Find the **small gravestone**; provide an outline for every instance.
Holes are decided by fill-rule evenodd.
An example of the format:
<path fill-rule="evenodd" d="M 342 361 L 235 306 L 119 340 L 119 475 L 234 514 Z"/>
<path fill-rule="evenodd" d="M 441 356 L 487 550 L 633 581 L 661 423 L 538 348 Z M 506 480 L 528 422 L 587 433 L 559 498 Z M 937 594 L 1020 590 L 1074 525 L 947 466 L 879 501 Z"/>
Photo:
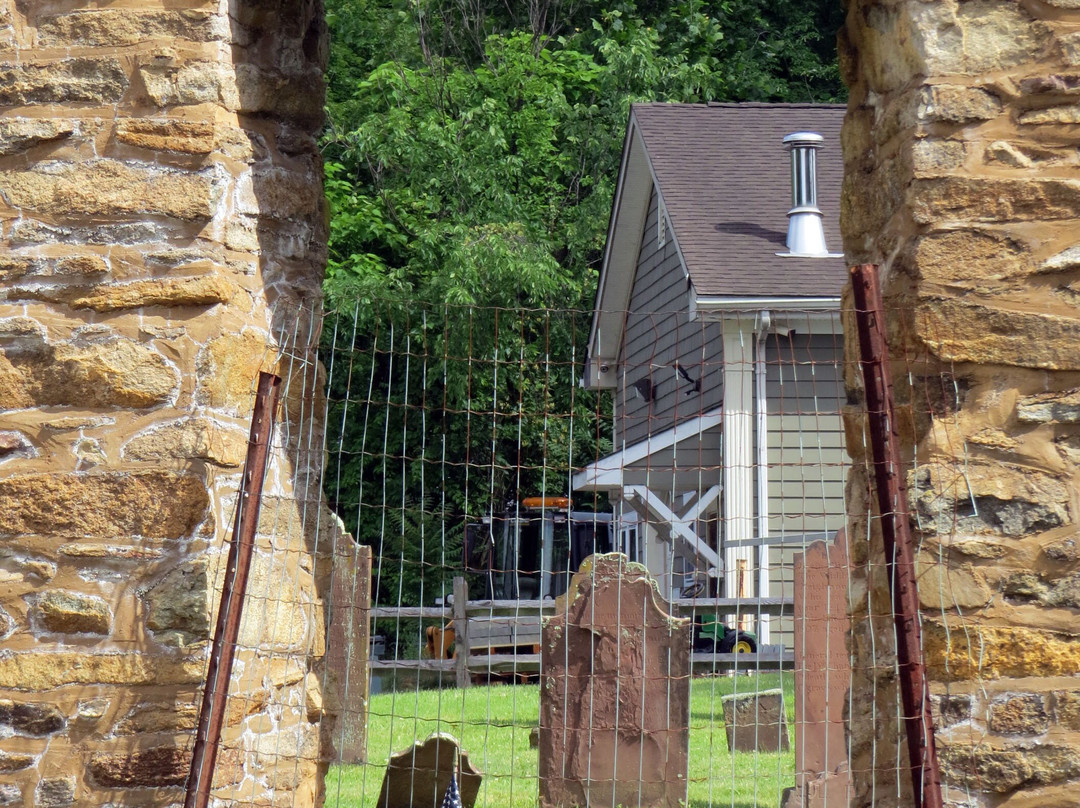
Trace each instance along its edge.
<path fill-rule="evenodd" d="M 471 808 L 475 803 L 483 775 L 471 765 L 467 754 L 460 750 L 457 740 L 449 734 L 437 733 L 422 742 L 416 742 L 413 747 L 393 756 L 389 760 L 376 808 L 439 808 L 449 786 L 452 774 L 457 773 L 461 801 L 464 808 Z"/>
<path fill-rule="evenodd" d="M 689 728 L 690 621 L 671 616 L 646 568 L 615 553 L 587 558 L 543 629 L 539 742 L 539 801 L 542 808 L 569 808 L 573 806 L 649 806 L 653 808 L 677 808 L 686 801 Z"/>
<path fill-rule="evenodd" d="M 766 752 L 788 751 L 789 742 L 782 690 L 776 689 L 749 693 L 736 693 L 722 698 L 722 704 L 729 751 Z"/>

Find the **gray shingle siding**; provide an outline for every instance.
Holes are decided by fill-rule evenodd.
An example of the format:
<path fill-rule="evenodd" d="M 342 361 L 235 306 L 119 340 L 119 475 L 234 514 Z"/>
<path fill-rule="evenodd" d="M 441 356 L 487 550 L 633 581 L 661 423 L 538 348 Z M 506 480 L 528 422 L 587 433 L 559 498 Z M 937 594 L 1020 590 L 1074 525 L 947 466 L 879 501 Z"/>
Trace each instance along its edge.
<path fill-rule="evenodd" d="M 651 195 L 626 322 L 625 335 L 620 363 L 621 374 L 616 396 L 616 449 L 631 445 L 721 405 L 722 399 L 722 366 L 720 362 L 720 328 L 718 324 L 689 319 L 688 284 L 671 234 L 663 248 L 657 242 L 657 195 L 654 189 Z M 654 384 L 655 399 L 648 403 L 635 392 L 634 383 L 647 378 Z M 693 392 L 693 385 L 678 376 L 674 367 L 676 360 L 693 379 L 701 381 L 701 392 Z"/>

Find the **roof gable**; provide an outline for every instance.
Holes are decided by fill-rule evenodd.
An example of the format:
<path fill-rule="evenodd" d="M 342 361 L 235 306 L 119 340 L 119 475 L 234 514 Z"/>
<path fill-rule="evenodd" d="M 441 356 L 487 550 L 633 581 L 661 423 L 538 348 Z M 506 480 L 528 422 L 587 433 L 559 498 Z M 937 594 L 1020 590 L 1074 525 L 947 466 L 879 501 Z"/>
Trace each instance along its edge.
<path fill-rule="evenodd" d="M 614 384 L 613 369 L 618 356 L 650 194 L 654 185 L 666 210 L 672 238 L 690 282 L 694 305 L 705 300 L 753 298 L 753 308 L 768 308 L 770 300 L 838 298 L 847 279 L 844 259 L 778 256 L 786 250 L 786 215 L 791 205 L 790 159 L 782 145 L 783 136 L 798 131 L 815 131 L 826 139 L 818 158 L 818 203 L 824 215 L 826 241 L 832 250 L 840 247 L 839 208 L 843 169 L 839 135 L 845 111 L 842 105 L 784 104 L 676 104 L 652 103 L 632 105 L 609 226 L 590 339 L 585 385 L 606 387 Z"/>

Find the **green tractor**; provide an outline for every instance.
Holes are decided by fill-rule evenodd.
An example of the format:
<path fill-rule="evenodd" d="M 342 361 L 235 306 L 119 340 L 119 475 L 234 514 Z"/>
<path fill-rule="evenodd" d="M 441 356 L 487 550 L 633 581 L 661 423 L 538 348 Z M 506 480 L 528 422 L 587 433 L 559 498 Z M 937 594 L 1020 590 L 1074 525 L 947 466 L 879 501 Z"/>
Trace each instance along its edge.
<path fill-rule="evenodd" d="M 693 646 L 694 651 L 717 653 L 756 653 L 758 644 L 756 633 L 733 629 L 726 625 L 715 615 L 698 615 L 695 619 L 695 626 Z"/>

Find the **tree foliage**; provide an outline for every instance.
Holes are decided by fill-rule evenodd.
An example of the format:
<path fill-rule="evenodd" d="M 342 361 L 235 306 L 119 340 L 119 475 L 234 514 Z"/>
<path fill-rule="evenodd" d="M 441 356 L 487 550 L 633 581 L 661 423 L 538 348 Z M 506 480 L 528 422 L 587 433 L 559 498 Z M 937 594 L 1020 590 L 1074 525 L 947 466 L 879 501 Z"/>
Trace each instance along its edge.
<path fill-rule="evenodd" d="M 565 464 L 588 462 L 605 449 L 596 429 L 556 429 L 546 413 L 574 414 L 586 423 L 604 414 L 602 402 L 572 384 L 580 367 L 630 103 L 638 101 L 833 101 L 841 95 L 832 42 L 841 9 L 831 0 L 627 0 L 604 3 L 559 0 L 328 0 L 331 47 L 326 135 L 326 186 L 332 209 L 327 295 L 334 316 L 326 331 L 351 335 L 352 373 L 331 378 L 333 399 L 357 399 L 357 379 L 373 391 L 364 422 L 345 420 L 339 464 L 331 469 L 336 504 L 360 541 L 418 563 L 427 557 L 429 536 L 446 561 L 447 542 L 460 541 L 460 528 L 448 535 L 444 519 L 487 512 L 509 497 L 540 492 L 537 470 L 557 457 Z M 467 487 L 460 467 L 442 465 L 438 506 L 431 499 L 429 446 L 459 459 L 487 451 L 486 465 L 500 469 L 485 486 Z M 470 356 L 493 372 L 483 376 L 474 364 L 447 363 L 434 374 L 393 366 L 393 351 L 421 344 L 430 356 Z M 390 477 L 397 481 L 399 502 L 412 503 L 391 523 L 360 518 L 361 501 Z M 402 568 L 382 577 L 383 597 L 418 602 L 422 597 L 418 575 Z M 460 413 L 481 400 L 494 415 L 482 442 Z M 409 396 L 431 408 L 423 423 L 407 422 Z M 373 435 L 395 449 L 392 463 L 364 443 Z M 547 483 L 551 494 L 567 494 L 565 477 Z M 381 542 L 396 533 L 402 544 L 394 549 Z M 558 383 L 537 377 L 556 367 Z"/>

